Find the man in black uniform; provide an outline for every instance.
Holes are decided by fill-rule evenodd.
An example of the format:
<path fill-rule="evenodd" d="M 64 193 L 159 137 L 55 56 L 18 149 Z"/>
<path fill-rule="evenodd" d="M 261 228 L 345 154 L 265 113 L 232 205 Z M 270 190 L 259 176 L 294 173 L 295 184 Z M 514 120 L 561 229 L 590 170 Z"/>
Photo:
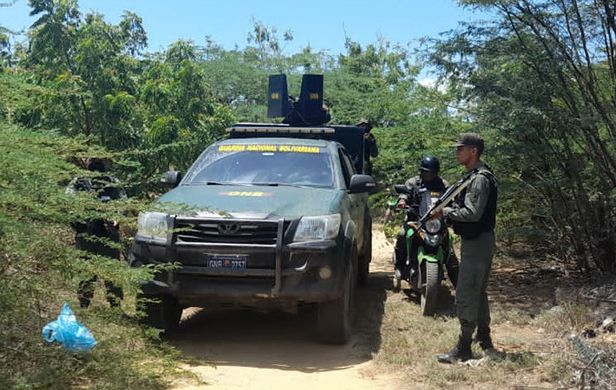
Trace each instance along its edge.
<path fill-rule="evenodd" d="M 117 222 L 100 219 L 94 219 L 82 222 L 71 223 L 76 232 L 75 239 L 76 249 L 120 260 L 120 253 L 119 249 L 97 240 L 98 237 L 116 243 L 120 242 L 119 226 Z M 119 186 L 119 180 L 112 176 L 106 175 L 106 163 L 100 158 L 91 158 L 85 161 L 86 168 L 90 171 L 101 174 L 93 177 L 78 177 L 72 181 L 67 189 L 67 193 L 73 194 L 79 191 L 92 192 L 96 193 L 97 199 L 103 202 L 126 198 L 126 194 Z M 78 290 L 78 296 L 81 307 L 85 308 L 89 306 L 94 293 L 94 284 L 98 278 L 95 277 L 81 281 Z M 118 306 L 120 301 L 123 297 L 123 290 L 109 281 L 105 281 L 108 302 L 113 306 Z"/>
<path fill-rule="evenodd" d="M 398 207 L 402 208 L 408 205 L 417 212 L 416 218 L 419 219 L 420 189 L 424 188 L 431 192 L 437 192 L 444 193 L 449 185 L 446 181 L 439 176 L 440 168 L 440 163 L 437 157 L 433 156 L 426 156 L 421 159 L 419 169 L 419 175 L 408 179 L 405 184 L 409 192 L 408 194 L 400 194 L 398 200 Z M 405 265 L 407 256 L 406 251 L 405 228 L 401 227 L 395 246 L 396 258 L 395 271 L 397 279 L 406 279 L 409 275 L 405 274 L 410 271 Z M 416 260 L 415 256 L 411 255 L 411 260 Z M 412 264 L 410 269 L 414 269 Z"/>
<path fill-rule="evenodd" d="M 471 347 L 473 333 L 477 327 L 476 338 L 483 350 L 489 354 L 495 352 L 490 333 L 490 316 L 488 299 L 486 291 L 495 249 L 495 237 L 494 232 L 496 216 L 497 192 L 497 181 L 489 166 L 483 163 L 480 158 L 484 149 L 484 140 L 476 133 L 462 133 L 456 147 L 456 158 L 461 165 L 465 166 L 470 184 L 457 198 L 453 207 L 445 207 L 441 213 L 453 223 L 454 233 L 461 235 L 461 260 L 456 293 L 457 314 L 461 328 L 458 342 L 450 352 L 437 356 L 438 362 L 454 364 L 457 360 L 464 361 L 472 358 Z"/>

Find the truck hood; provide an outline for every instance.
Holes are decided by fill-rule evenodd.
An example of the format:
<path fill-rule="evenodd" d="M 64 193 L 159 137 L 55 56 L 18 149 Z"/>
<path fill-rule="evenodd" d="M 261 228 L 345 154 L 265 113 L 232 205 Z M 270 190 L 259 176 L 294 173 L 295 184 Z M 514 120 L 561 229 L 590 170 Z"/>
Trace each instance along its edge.
<path fill-rule="evenodd" d="M 305 187 L 273 186 L 243 186 L 221 185 L 183 185 L 172 190 L 161 197 L 158 202 L 164 204 L 163 209 L 176 214 L 203 216 L 224 216 L 240 218 L 252 218 L 259 219 L 282 218 L 294 219 L 303 216 L 331 214 L 336 211 L 342 194 L 342 190 Z M 179 210 L 174 210 L 177 206 Z"/>

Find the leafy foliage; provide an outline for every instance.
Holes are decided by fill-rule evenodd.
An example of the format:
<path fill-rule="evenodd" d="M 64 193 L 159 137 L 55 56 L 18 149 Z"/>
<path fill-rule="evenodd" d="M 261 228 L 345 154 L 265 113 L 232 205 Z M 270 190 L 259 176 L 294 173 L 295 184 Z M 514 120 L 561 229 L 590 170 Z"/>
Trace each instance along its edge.
<path fill-rule="evenodd" d="M 153 268 L 131 269 L 124 263 L 98 256 L 89 256 L 74 249 L 71 244 L 73 234 L 69 227 L 69 222 L 99 217 L 119 220 L 128 234 L 134 227 L 134 218 L 129 218 L 142 206 L 134 201 L 128 201 L 105 204 L 85 195 L 76 198 L 65 193 L 65 185 L 74 174 L 84 173 L 68 161 L 76 155 L 96 153 L 100 154 L 102 150 L 90 149 L 79 140 L 63 138 L 55 134 L 36 133 L 0 122 L 0 163 L 4 167 L 0 182 L 0 238 L 3 243 L 0 253 L 0 305 L 2 312 L 0 319 L 0 388 L 64 388 L 87 385 L 92 388 L 162 388 L 166 386 L 165 377 L 174 372 L 173 351 L 165 347 L 152 344 L 155 334 L 123 316 L 119 311 L 95 307 L 88 311 L 76 310 L 77 315 L 93 332 L 99 343 L 92 354 L 83 356 L 67 354 L 59 346 L 49 346 L 42 343 L 41 332 L 43 325 L 57 316 L 62 302 L 70 302 L 76 309 L 76 291 L 78 282 L 95 275 L 123 286 L 128 296 L 134 297 L 140 283 L 152 277 Z M 140 364 L 145 358 L 156 363 L 149 365 Z"/>
<path fill-rule="evenodd" d="M 509 222 L 510 233 L 525 233 L 525 237 L 536 243 L 544 240 L 562 256 L 576 261 L 580 269 L 616 272 L 615 200 L 616 124 L 614 114 L 616 73 L 613 45 L 615 32 L 613 20 L 614 4 L 609 2 L 572 0 L 556 2 L 546 1 L 467 1 L 463 3 L 489 8 L 499 13 L 498 19 L 491 25 L 477 26 L 471 25 L 436 43 L 431 58 L 440 68 L 475 124 L 490 134 L 490 143 L 496 145 L 498 168 L 507 173 L 504 214 Z"/>
<path fill-rule="evenodd" d="M 76 0 L 29 0 L 35 20 L 25 44 L 10 45 L 9 31 L 0 26 L 0 161 L 5 173 L 0 178 L 0 304 L 0 387 L 163 387 L 173 364 L 174 352 L 150 344 L 147 331 L 112 311 L 100 309 L 78 313 L 101 341 L 91 357 L 74 357 L 39 343 L 40 327 L 55 316 L 61 301 L 73 301 L 77 282 L 92 275 L 117 282 L 134 295 L 140 282 L 151 277 L 153 269 L 135 270 L 99 256 L 84 257 L 73 249 L 69 222 L 102 216 L 122 221 L 125 248 L 134 229 L 134 217 L 144 202 L 132 200 L 105 206 L 88 196 L 68 197 L 62 189 L 79 170 L 75 163 L 93 155 L 110 158 L 133 199 L 150 199 L 158 194 L 160 174 L 169 169 L 185 170 L 206 146 L 224 136 L 224 129 L 235 121 L 277 121 L 266 117 L 267 74 L 287 73 L 292 96 L 296 93 L 303 73 L 325 74 L 325 101 L 335 123 L 352 124 L 365 117 L 373 123 L 381 154 L 374 161 L 374 174 L 382 190 L 415 175 L 420 157 L 430 154 L 441 158 L 444 178 L 455 181 L 461 173 L 449 144 L 460 131 L 478 131 L 488 140 L 485 158 L 500 179 L 498 234 L 506 242 L 521 241 L 573 261 L 583 270 L 616 271 L 616 175 L 616 76 L 614 4 L 600 0 L 526 1 L 467 0 L 460 3 L 496 11 L 494 22 L 470 25 L 434 41 L 421 58 L 441 72 L 438 87 L 419 84 L 420 65 L 408 48 L 381 40 L 366 46 L 347 38 L 344 53 L 333 55 L 308 47 L 288 55 L 284 47 L 294 36 L 255 20 L 245 48 L 226 50 L 207 37 L 203 45 L 179 40 L 161 52 L 144 54 L 148 39 L 140 17 L 127 11 L 116 25 L 108 23 L 99 13 L 82 14 Z M 374 209 L 384 206 L 387 190 L 373 196 Z M 163 365 L 144 365 L 139 364 L 145 355 Z M 127 368 L 118 375 L 117 364 Z"/>

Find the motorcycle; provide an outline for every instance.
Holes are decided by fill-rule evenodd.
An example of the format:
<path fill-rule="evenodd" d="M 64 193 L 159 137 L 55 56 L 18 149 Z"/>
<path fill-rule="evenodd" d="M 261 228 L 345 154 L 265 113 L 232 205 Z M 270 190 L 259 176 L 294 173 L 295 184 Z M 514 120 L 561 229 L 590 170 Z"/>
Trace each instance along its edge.
<path fill-rule="evenodd" d="M 395 268 L 394 283 L 394 289 L 399 292 L 402 279 L 408 282 L 412 290 L 420 296 L 421 308 L 423 315 L 432 315 L 436 310 L 440 285 L 446 274 L 455 289 L 457 283 L 458 271 L 458 261 L 453 248 L 453 238 L 443 217 L 435 218 L 429 218 L 428 213 L 439 201 L 443 193 L 430 191 L 421 187 L 418 191 L 419 204 L 409 205 L 402 203 L 397 199 L 389 202 L 387 211 L 389 215 L 398 211 L 404 211 L 405 215 L 403 224 L 397 239 L 396 246 L 392 254 L 392 262 Z M 404 185 L 395 185 L 394 190 L 399 195 L 412 195 L 412 191 Z"/>

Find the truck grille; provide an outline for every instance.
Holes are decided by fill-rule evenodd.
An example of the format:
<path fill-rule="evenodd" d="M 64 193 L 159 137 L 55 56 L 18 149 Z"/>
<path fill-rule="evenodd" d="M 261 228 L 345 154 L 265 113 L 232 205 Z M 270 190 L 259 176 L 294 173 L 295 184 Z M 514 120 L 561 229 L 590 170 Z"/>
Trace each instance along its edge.
<path fill-rule="evenodd" d="M 176 242 L 181 243 L 222 243 L 245 244 L 257 244 L 276 245 L 278 223 L 275 221 L 239 221 L 235 220 L 201 221 L 188 221 L 176 219 L 175 232 Z M 290 221 L 284 221 L 284 233 L 288 229 Z"/>

